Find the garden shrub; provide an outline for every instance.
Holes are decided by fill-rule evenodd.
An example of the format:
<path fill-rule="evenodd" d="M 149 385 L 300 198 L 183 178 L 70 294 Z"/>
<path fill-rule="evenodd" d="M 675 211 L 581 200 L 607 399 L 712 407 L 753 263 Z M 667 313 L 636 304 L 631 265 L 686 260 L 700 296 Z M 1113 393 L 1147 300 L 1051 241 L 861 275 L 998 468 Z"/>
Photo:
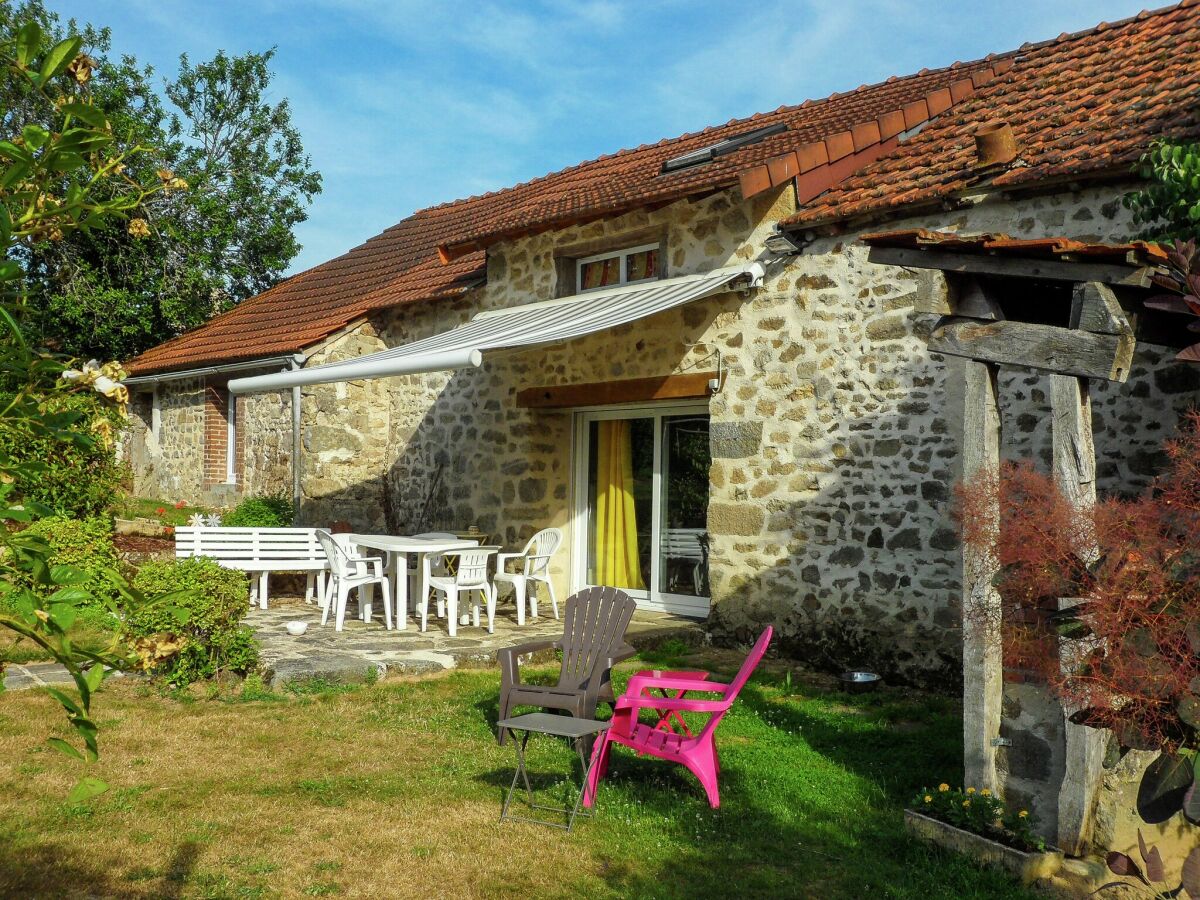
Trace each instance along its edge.
<path fill-rule="evenodd" d="M 188 612 L 186 624 L 180 625 L 168 605 L 149 606 L 132 613 L 125 622 L 126 630 L 134 639 L 173 634 L 183 642 L 180 652 L 151 671 L 173 685 L 180 686 L 227 671 L 243 675 L 256 667 L 258 659 L 258 646 L 250 629 L 239 623 L 247 608 L 248 580 L 244 573 L 222 568 L 212 559 L 197 557 L 178 560 L 149 562 L 142 566 L 133 580 L 134 588 L 146 594 L 160 594 L 173 591 L 186 591 L 172 600 Z"/>
<path fill-rule="evenodd" d="M 285 490 L 272 494 L 260 494 L 243 499 L 234 510 L 222 518 L 222 525 L 230 527 L 256 527 L 261 528 L 292 527 L 294 519 L 294 508 L 291 496 Z"/>
<path fill-rule="evenodd" d="M 124 468 L 117 460 L 113 436 L 122 426 L 122 416 L 118 409 L 94 393 L 71 393 L 49 388 L 38 400 L 42 416 L 62 415 L 74 418 L 79 429 L 95 436 L 96 440 L 86 443 L 64 442 L 52 433 L 35 433 L 0 420 L 0 457 L 9 461 L 13 467 L 21 467 L 15 483 L 14 498 L 19 501 L 40 503 L 62 516 L 90 517 L 103 513 L 112 502 L 121 484 Z M 0 407 L 7 405 L 9 396 L 0 384 Z"/>
<path fill-rule="evenodd" d="M 93 600 L 83 605 L 95 611 L 96 617 L 84 616 L 92 624 L 113 624 L 105 605 L 118 597 L 118 591 L 110 576 L 118 571 L 119 563 L 113 540 L 112 527 L 109 520 L 97 517 L 77 519 L 54 516 L 35 521 L 23 532 L 24 536 L 41 538 L 50 548 L 49 564 L 53 566 L 62 565 L 73 566 L 89 574 L 88 580 L 80 585 L 93 595 Z M 32 579 L 27 574 L 16 578 L 23 586 L 33 587 Z"/>

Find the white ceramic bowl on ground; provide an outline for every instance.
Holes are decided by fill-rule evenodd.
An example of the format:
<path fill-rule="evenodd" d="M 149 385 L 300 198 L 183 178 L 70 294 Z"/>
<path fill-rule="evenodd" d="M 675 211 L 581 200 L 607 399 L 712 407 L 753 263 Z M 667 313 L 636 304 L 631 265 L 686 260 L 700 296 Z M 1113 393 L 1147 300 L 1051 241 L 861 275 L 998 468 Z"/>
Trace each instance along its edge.
<path fill-rule="evenodd" d="M 289 621 L 286 626 L 288 633 L 295 636 L 303 635 L 306 631 L 308 622 L 303 621 Z"/>

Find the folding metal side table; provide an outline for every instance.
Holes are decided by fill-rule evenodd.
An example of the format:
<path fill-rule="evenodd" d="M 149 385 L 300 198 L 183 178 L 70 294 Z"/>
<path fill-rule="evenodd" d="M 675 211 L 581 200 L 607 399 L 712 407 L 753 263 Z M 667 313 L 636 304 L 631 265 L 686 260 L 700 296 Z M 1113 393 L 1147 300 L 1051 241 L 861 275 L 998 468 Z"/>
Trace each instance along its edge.
<path fill-rule="evenodd" d="M 584 740 L 609 728 L 610 722 L 584 719 L 546 713 L 530 713 L 498 721 L 497 728 L 509 730 L 516 753 L 517 768 L 505 798 L 500 817 L 501 821 L 519 821 L 565 829 L 570 832 L 577 817 L 590 818 L 594 812 L 579 810 L 593 761 L 584 754 Z M 568 738 L 574 746 L 581 762 L 582 781 L 572 808 L 542 805 L 534 803 L 525 763 L 525 747 L 532 733 Z M 508 811 L 519 780 L 524 782 L 529 808 L 566 814 L 567 825 L 547 820 L 511 815 Z M 516 731 L 525 732 L 518 741 Z"/>

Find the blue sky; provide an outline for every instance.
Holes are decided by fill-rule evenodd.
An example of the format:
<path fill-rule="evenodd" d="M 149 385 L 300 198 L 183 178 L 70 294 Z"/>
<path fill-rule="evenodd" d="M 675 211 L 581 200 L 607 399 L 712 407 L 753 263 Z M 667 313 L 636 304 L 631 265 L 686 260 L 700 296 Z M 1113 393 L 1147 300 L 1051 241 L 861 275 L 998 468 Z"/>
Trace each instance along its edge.
<path fill-rule="evenodd" d="M 114 51 L 130 53 L 164 73 L 174 73 L 180 52 L 201 61 L 221 49 L 234 53 L 277 46 L 275 91 L 291 103 L 295 121 L 326 186 L 297 232 L 304 249 L 291 267 L 294 272 L 336 256 L 422 207 L 510 185 L 602 154 L 918 70 L 974 58 L 1138 13 L 1145 0 L 922 0 L 876 0 L 719 2 L 700 0 L 607 0 L 445 3 L 390 0 L 46 0 L 60 14 L 112 27 Z"/>

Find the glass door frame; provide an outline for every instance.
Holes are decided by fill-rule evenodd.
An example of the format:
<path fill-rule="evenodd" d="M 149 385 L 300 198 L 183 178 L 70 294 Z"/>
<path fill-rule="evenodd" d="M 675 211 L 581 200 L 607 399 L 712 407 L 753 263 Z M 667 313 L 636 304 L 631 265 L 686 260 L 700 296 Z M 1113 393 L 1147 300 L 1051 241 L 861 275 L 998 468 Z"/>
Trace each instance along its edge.
<path fill-rule="evenodd" d="M 637 601 L 639 607 L 657 611 L 664 611 L 699 618 L 707 618 L 711 598 L 676 594 L 659 589 L 662 562 L 661 535 L 663 512 L 663 418 L 680 415 L 710 414 L 708 402 L 702 400 L 689 403 L 640 403 L 578 408 L 574 411 L 572 455 L 573 459 L 571 592 L 591 587 L 587 580 L 590 535 L 588 502 L 589 464 L 589 427 L 592 422 L 605 420 L 641 418 L 654 420 L 654 437 L 652 483 L 651 560 L 649 589 L 623 589 Z"/>

